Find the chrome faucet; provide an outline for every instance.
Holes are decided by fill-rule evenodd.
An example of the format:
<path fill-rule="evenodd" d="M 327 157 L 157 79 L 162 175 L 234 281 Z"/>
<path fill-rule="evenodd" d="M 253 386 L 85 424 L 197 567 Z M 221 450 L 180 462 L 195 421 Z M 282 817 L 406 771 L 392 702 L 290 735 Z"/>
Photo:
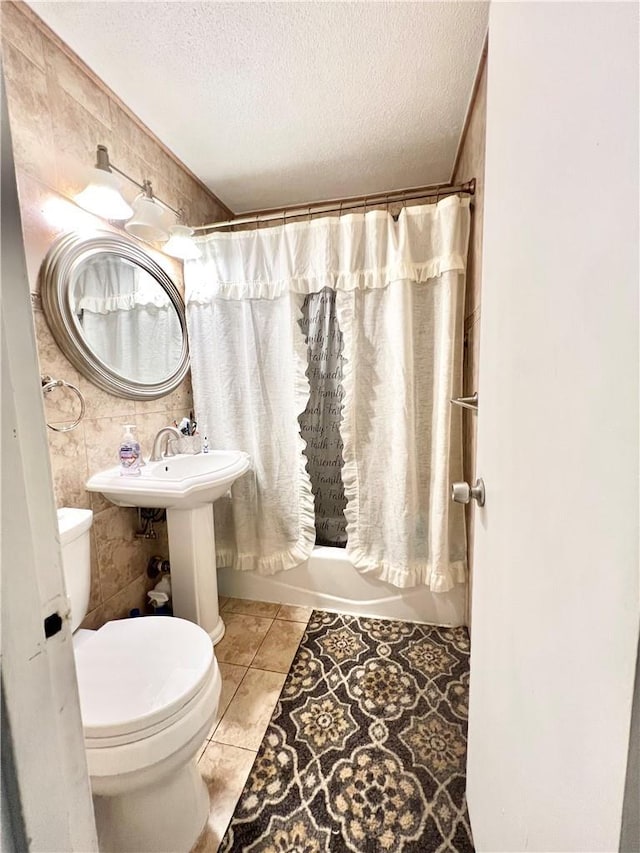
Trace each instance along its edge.
<path fill-rule="evenodd" d="M 174 454 L 169 447 L 169 441 L 170 437 L 181 438 L 181 433 L 174 427 L 168 426 L 160 429 L 154 438 L 152 451 L 149 462 L 161 461 L 164 456 L 173 456 Z M 163 441 L 165 446 L 164 454 L 162 450 Z"/>

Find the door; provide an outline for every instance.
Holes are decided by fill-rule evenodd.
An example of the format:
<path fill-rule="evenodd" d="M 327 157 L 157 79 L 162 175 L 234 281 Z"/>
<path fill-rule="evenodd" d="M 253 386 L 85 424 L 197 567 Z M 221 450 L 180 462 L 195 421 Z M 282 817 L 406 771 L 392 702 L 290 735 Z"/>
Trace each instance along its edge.
<path fill-rule="evenodd" d="M 1 217 L 1 263 L 2 285 L 0 304 L 2 489 L 0 495 L 2 522 L 0 555 L 2 562 L 2 798 L 1 833 L 3 850 L 55 852 L 98 850 L 75 674 L 67 600 L 64 590 L 38 366 L 3 80 L 0 68 L 2 206 Z M 61 624 L 52 624 L 45 638 L 44 619 L 55 614 L 62 618 Z"/>
<path fill-rule="evenodd" d="M 615 851 L 619 843 L 639 621 L 638 582 L 638 15 L 636 3 L 493 3 L 490 10 L 485 211 L 477 472 L 486 484 L 486 506 L 476 511 L 467 801 L 478 851 Z"/>

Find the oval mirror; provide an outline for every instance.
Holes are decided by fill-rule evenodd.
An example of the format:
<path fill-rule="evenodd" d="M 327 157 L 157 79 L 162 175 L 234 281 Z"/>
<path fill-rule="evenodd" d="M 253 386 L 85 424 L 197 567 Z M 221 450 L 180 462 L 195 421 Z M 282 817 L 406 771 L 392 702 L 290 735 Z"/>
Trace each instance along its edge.
<path fill-rule="evenodd" d="M 65 235 L 52 246 L 43 263 L 40 274 L 43 310 L 55 340 L 67 358 L 84 376 L 109 393 L 131 399 L 155 399 L 168 393 L 179 385 L 187 373 L 189 361 L 184 304 L 179 292 L 165 271 L 133 241 L 113 233 L 102 232 L 86 237 L 76 234 Z"/>

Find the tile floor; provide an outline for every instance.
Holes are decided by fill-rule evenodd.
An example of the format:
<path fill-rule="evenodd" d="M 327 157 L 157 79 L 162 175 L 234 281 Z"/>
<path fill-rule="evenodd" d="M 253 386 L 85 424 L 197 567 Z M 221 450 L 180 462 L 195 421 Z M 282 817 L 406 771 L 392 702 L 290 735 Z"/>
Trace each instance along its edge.
<path fill-rule="evenodd" d="M 236 599 L 220 599 L 220 610 L 226 626 L 225 636 L 215 649 L 222 677 L 222 691 L 218 713 L 199 759 L 199 767 L 209 789 L 211 806 L 208 824 L 191 853 L 215 853 L 235 808 L 278 699 L 280 692 L 312 611 L 308 608 Z"/>

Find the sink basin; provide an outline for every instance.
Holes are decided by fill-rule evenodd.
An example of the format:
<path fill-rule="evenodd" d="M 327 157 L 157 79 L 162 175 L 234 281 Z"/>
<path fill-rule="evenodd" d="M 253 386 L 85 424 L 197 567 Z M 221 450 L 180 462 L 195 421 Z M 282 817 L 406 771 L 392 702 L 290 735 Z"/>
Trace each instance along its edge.
<path fill-rule="evenodd" d="M 118 466 L 93 475 L 86 483 L 87 490 L 101 493 L 110 501 L 118 506 L 187 509 L 211 503 L 224 494 L 236 478 L 245 473 L 250 468 L 249 455 L 240 451 L 211 451 L 206 454 L 193 455 L 181 454 L 143 465 L 140 476 L 121 476 Z"/>

